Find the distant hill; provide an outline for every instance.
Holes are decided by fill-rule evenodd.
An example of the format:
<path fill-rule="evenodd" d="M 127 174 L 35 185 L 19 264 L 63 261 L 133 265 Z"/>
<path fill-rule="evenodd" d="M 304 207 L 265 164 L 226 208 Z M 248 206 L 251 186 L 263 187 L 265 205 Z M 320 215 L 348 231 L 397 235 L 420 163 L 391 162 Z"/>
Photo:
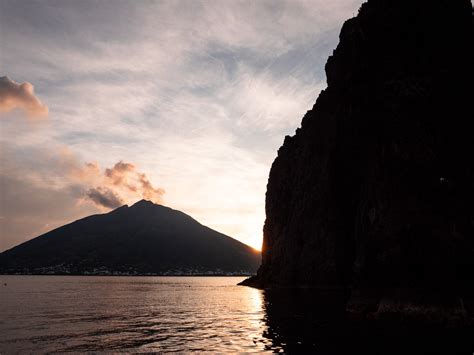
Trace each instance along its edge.
<path fill-rule="evenodd" d="M 143 199 L 130 207 L 125 205 L 106 214 L 92 215 L 56 229 L 24 243 L 0 254 L 0 273 L 65 274 L 107 274 L 144 275 L 148 274 L 169 275 L 218 274 L 254 274 L 260 263 L 260 253 L 249 246 L 207 227 L 182 212 L 144 200 Z"/>

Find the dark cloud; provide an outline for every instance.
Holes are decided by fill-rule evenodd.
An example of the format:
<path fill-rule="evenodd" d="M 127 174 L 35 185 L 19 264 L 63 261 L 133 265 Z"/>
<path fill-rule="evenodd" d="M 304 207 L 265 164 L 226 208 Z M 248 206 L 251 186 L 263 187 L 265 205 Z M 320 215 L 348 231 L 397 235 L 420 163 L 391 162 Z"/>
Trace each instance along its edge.
<path fill-rule="evenodd" d="M 31 118 L 44 117 L 48 115 L 48 107 L 40 101 L 34 92 L 34 88 L 31 83 L 27 82 L 20 84 L 5 76 L 0 78 L 0 112 L 9 112 L 15 109 L 21 109 Z"/>
<path fill-rule="evenodd" d="M 91 188 L 87 193 L 87 197 L 97 205 L 102 207 L 111 208 L 115 208 L 119 207 L 124 204 L 123 200 L 113 191 L 105 187 L 98 187 L 96 188 Z"/>

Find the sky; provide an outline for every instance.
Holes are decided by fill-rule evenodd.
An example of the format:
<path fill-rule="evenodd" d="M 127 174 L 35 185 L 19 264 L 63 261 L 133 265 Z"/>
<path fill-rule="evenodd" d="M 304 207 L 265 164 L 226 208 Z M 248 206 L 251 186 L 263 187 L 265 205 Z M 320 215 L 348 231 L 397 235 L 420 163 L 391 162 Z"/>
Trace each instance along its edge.
<path fill-rule="evenodd" d="M 285 136 L 294 134 L 305 112 L 311 109 L 319 93 L 327 85 L 323 65 L 336 46 L 342 22 L 356 14 L 362 0 L 264 1 L 205 0 L 161 1 L 137 0 L 40 0 L 0 0 L 0 252 L 55 228 L 91 214 L 107 212 L 123 204 L 131 204 L 143 198 L 183 211 L 204 224 L 260 250 L 265 212 L 265 191 L 271 165 Z"/>

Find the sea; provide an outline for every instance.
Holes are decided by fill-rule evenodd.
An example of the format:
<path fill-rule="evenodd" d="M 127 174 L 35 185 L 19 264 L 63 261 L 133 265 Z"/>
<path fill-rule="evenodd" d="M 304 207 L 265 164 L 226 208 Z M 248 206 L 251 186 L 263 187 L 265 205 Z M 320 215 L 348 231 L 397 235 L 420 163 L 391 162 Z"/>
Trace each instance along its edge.
<path fill-rule="evenodd" d="M 441 334 L 444 338 L 418 328 L 405 330 L 375 327 L 359 322 L 347 322 L 343 308 L 344 296 L 337 294 L 321 295 L 309 290 L 265 291 L 237 285 L 244 277 L 150 277 L 116 276 L 0 276 L 0 353 L 99 352 L 182 352 L 195 351 L 218 352 L 279 352 L 348 353 L 362 349 L 372 352 L 390 353 L 408 349 L 439 351 L 443 349 L 435 340 L 448 339 L 440 345 L 451 351 L 454 345 L 463 350 L 472 346 L 471 336 L 452 330 L 449 334 L 444 329 Z"/>

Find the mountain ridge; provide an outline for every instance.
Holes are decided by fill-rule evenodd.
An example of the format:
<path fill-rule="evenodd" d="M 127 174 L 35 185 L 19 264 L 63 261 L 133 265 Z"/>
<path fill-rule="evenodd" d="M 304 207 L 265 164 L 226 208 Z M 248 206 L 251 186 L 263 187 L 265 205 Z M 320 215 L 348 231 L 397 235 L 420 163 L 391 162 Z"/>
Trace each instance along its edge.
<path fill-rule="evenodd" d="M 0 272 L 5 273 L 119 274 L 251 274 L 258 268 L 260 253 L 251 247 L 224 234 L 213 230 L 183 212 L 145 200 L 141 200 L 130 206 L 124 205 L 107 213 L 91 215 L 62 226 L 23 243 L 0 254 Z"/>

